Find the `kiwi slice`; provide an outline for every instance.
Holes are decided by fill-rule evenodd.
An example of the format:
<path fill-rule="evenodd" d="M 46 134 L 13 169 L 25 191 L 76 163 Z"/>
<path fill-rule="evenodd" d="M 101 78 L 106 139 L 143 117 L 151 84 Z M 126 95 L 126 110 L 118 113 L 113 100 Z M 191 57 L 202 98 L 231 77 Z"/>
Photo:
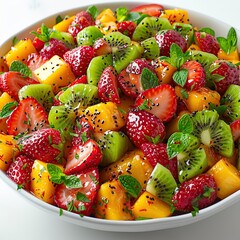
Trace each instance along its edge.
<path fill-rule="evenodd" d="M 75 46 L 75 42 L 73 37 L 70 33 L 58 31 L 59 30 L 55 30 L 51 32 L 50 37 L 50 38 L 54 38 L 59 40 L 65 43 L 69 48 L 73 48 Z"/>
<path fill-rule="evenodd" d="M 103 154 L 103 158 L 101 164 L 102 166 L 106 166 L 112 163 L 117 161 L 121 158 L 122 158 L 125 153 L 132 148 L 132 145 L 129 139 L 123 132 L 119 131 L 110 131 L 110 130 L 103 133 L 98 140 L 98 143 L 101 149 Z"/>
<path fill-rule="evenodd" d="M 159 57 L 160 53 L 160 48 L 157 42 L 154 37 L 150 38 L 149 38 L 141 42 L 141 47 L 142 45 L 143 49 L 142 57 L 148 59 L 152 60 L 158 57 Z"/>
<path fill-rule="evenodd" d="M 230 85 L 224 94 L 221 100 L 222 105 L 225 105 L 226 107 L 227 108 L 225 114 L 224 112 L 224 117 L 231 122 L 240 118 L 240 101 L 239 103 L 240 95 L 240 86 L 236 85 Z"/>
<path fill-rule="evenodd" d="M 53 103 L 54 95 L 52 89 L 52 87 L 48 84 L 30 84 L 32 85 L 27 85 L 21 88 L 18 94 L 19 95 L 19 99 L 21 100 L 28 97 L 32 97 L 36 99 L 45 109 L 48 112 L 50 109 Z"/>
<path fill-rule="evenodd" d="M 173 28 L 168 19 L 164 18 L 150 17 L 145 17 L 137 26 L 133 34 L 132 39 L 135 41 L 142 41 L 148 38 L 154 37 L 158 31 L 168 29 L 173 29 Z"/>
<path fill-rule="evenodd" d="M 187 42 L 187 46 L 189 47 L 193 42 L 194 38 L 194 29 L 192 25 L 190 24 L 188 24 L 176 22 L 173 25 L 173 29 L 179 33 L 179 34 L 185 38 Z"/>
<path fill-rule="evenodd" d="M 157 164 L 154 168 L 148 181 L 146 187 L 146 191 L 150 193 L 169 204 L 171 204 L 171 200 L 175 190 L 177 188 L 177 184 L 173 176 L 169 170 L 161 164 L 157 163 Z"/>
<path fill-rule="evenodd" d="M 88 68 L 87 69 L 87 75 L 88 83 L 93 85 L 97 86 L 97 85 L 102 73 L 106 67 L 114 65 L 113 64 L 113 62 L 112 55 L 110 54 L 107 55 L 99 56 L 93 58 L 89 64 Z"/>
<path fill-rule="evenodd" d="M 203 144 L 209 147 L 211 147 L 217 152 L 223 156 L 227 157 L 231 157 L 233 155 L 234 149 L 234 144 L 231 131 L 230 126 L 222 120 L 219 120 L 219 116 L 217 112 L 214 110 L 202 110 L 204 111 L 197 112 L 193 114 L 192 114 L 191 118 L 193 123 L 193 129 L 192 134 L 198 138 Z"/>
<path fill-rule="evenodd" d="M 62 102 L 62 103 L 72 107 L 74 109 L 85 108 L 89 106 L 97 103 L 99 99 L 98 98 L 98 89 L 96 86 L 88 84 L 76 84 L 64 91 L 59 97 L 60 102 Z"/>
<path fill-rule="evenodd" d="M 85 28 L 78 33 L 76 38 L 78 45 L 78 46 L 87 45 L 92 46 L 96 40 L 103 37 L 103 35 L 102 33 L 97 27 L 93 26 L 89 26 Z"/>

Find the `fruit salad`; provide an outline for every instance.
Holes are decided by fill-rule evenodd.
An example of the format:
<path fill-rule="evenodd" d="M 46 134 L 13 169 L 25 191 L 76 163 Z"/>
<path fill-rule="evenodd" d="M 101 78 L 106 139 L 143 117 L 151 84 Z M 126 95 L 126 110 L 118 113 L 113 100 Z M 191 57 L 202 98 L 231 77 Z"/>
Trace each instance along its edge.
<path fill-rule="evenodd" d="M 185 9 L 168 9 L 158 4 L 145 4 L 129 10 L 125 7 L 100 10 L 94 5 L 78 12 L 72 16 L 57 16 L 54 26 L 47 26 L 43 23 L 36 29 L 32 29 L 31 37 L 20 39 L 16 36 L 13 40 L 12 46 L 0 60 L 0 170 L 16 183 L 16 190 L 29 192 L 41 200 L 59 208 L 59 216 L 68 211 L 81 215 L 110 220 L 143 220 L 157 218 L 164 218 L 189 213 L 194 216 L 202 209 L 221 201 L 240 189 L 240 65 L 236 29 L 230 28 L 226 36 L 218 36 L 212 28 L 193 26 Z"/>

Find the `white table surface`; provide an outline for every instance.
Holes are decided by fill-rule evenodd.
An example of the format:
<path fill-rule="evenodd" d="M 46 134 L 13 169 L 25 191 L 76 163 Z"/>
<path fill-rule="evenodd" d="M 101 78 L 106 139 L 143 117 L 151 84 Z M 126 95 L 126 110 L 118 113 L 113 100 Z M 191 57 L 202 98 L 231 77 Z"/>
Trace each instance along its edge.
<path fill-rule="evenodd" d="M 229 208 L 205 220 L 186 226 L 174 229 L 143 233 L 122 233 L 106 232 L 88 229 L 67 223 L 58 218 L 52 216 L 30 204 L 11 189 L 0 179 L 0 240 L 46 240 L 85 239 L 90 240 L 94 239 L 101 240 L 108 240 L 112 239 L 117 240 L 123 239 L 136 240 L 150 239 L 153 240 L 171 240 L 175 239 L 180 240 L 224 240 L 228 239 L 231 240 L 240 239 L 240 203 L 236 204 Z M 79 6 L 83 0 L 2 0 L 0 9 L 0 44 L 15 33 L 31 23 L 58 11 Z M 159 0 L 159 3 L 173 5 L 198 11 L 215 17 L 222 20 L 239 29 L 240 29 L 240 18 L 239 14 L 240 8 L 240 0 L 230 0 L 226 1 L 220 0 Z M 101 0 L 88 0 L 87 3 L 92 3 L 101 2 Z"/>

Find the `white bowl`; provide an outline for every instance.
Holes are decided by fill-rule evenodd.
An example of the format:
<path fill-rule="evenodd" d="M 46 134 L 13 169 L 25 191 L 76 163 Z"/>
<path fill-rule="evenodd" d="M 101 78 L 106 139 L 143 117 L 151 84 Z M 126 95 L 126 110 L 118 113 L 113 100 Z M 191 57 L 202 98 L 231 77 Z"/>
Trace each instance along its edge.
<path fill-rule="evenodd" d="M 59 216 L 59 208 L 46 203 L 40 200 L 24 190 L 16 191 L 17 187 L 15 183 L 8 178 L 5 173 L 0 170 L 0 178 L 11 188 L 18 194 L 20 194 L 24 199 L 47 212 L 57 216 L 61 219 L 74 224 L 85 227 L 99 230 L 121 232 L 143 232 L 166 229 L 178 227 L 190 224 L 204 219 L 232 205 L 240 200 L 240 190 L 225 199 L 211 206 L 201 210 L 195 217 L 192 217 L 191 213 L 182 215 L 159 219 L 152 219 L 141 221 L 116 221 L 100 219 L 85 216 L 81 218 L 79 215 L 67 211 L 63 211 L 63 216 Z M 16 36 L 20 39 L 26 37 L 34 37 L 28 33 L 34 30 L 42 24 L 40 23 L 44 23 L 48 26 L 54 25 L 56 16 L 60 15 L 63 16 L 68 15 L 70 16 L 75 14 L 81 10 L 85 9 L 89 6 L 82 4 L 81 7 L 60 12 L 43 19 L 29 26 L 8 39 L 0 47 L 0 56 L 6 54 L 9 50 L 12 44 L 12 39 Z M 212 17 L 193 11 L 186 9 L 189 13 L 190 22 L 195 26 L 200 27 L 210 27 L 214 29 L 217 36 L 225 36 L 231 26 Z M 103 3 L 95 4 L 99 10 L 109 7 L 113 9 L 123 6 L 130 8 L 146 3 L 146 1 L 130 2 L 132 1 L 125 1 L 119 2 L 120 1 L 112 3 Z M 164 4 L 164 8 L 174 8 L 178 6 L 171 6 Z M 240 31 L 237 29 L 238 39 L 240 38 Z M 159 1 L 153 0 L 151 2 L 159 3 Z M 240 42 L 238 42 L 238 48 L 240 48 Z"/>

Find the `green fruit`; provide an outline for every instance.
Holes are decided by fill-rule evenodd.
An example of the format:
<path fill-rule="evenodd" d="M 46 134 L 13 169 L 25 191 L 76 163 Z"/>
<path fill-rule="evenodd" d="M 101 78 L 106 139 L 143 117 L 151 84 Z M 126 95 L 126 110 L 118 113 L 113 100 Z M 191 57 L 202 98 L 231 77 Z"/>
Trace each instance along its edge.
<path fill-rule="evenodd" d="M 155 38 L 151 37 L 153 38 L 149 38 L 141 42 L 141 47 L 142 45 L 143 49 L 142 57 L 148 59 L 152 60 L 158 57 L 159 57 L 160 53 L 160 49 L 158 44 L 155 39 Z"/>
<path fill-rule="evenodd" d="M 186 39 L 188 47 L 193 43 L 194 37 L 194 30 L 192 25 L 190 24 L 181 23 L 175 22 L 173 25 L 173 29 L 176 31 L 182 36 Z"/>
<path fill-rule="evenodd" d="M 70 33 L 57 31 L 58 30 L 55 30 L 51 32 L 50 37 L 50 38 L 54 38 L 59 40 L 65 43 L 68 47 L 73 48 L 75 46 L 75 42 L 73 37 Z"/>

